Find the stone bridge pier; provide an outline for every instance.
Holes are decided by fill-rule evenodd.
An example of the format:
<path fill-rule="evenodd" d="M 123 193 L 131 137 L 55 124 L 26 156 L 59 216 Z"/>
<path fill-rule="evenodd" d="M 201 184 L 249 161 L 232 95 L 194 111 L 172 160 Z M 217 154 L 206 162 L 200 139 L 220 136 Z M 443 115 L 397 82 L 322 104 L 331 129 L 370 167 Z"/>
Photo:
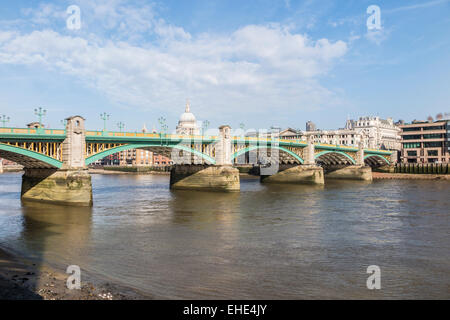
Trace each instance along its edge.
<path fill-rule="evenodd" d="M 368 181 L 372 181 L 372 170 L 370 166 L 366 166 L 364 160 L 364 150 L 362 140 L 358 146 L 358 150 L 356 154 L 355 165 L 327 165 L 325 169 L 325 178 L 330 179 L 358 180 Z"/>
<path fill-rule="evenodd" d="M 260 168 L 260 181 L 266 183 L 279 183 L 302 184 L 317 184 L 321 185 L 324 184 L 324 177 L 323 168 L 316 165 L 314 159 L 315 149 L 312 137 L 308 137 L 308 146 L 303 149 L 304 164 L 276 164 L 276 170 L 273 168 Z"/>
<path fill-rule="evenodd" d="M 92 206 L 92 188 L 91 179 L 85 161 L 85 130 L 84 119 L 79 116 L 67 118 L 66 133 L 66 137 L 62 145 L 62 164 L 61 168 L 24 168 L 25 173 L 22 178 L 22 183 L 21 198 L 25 201 L 36 201 L 67 205 Z"/>
<path fill-rule="evenodd" d="M 232 167 L 231 156 L 232 148 L 230 130 L 230 126 L 224 125 L 219 128 L 220 134 L 220 138 L 215 147 L 215 164 L 202 164 L 198 165 L 192 164 L 175 164 L 171 170 L 170 179 L 170 189 L 184 189 L 195 190 L 232 192 L 240 190 L 239 169 Z"/>

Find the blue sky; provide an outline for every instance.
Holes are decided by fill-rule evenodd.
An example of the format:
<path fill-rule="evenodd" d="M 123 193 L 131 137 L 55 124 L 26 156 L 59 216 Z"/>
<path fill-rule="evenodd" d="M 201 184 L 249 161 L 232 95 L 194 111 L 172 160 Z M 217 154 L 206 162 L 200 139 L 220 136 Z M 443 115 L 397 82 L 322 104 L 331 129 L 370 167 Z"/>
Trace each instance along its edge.
<path fill-rule="evenodd" d="M 103 124 L 99 114 L 105 111 L 110 114 L 109 129 L 116 129 L 117 121 L 125 122 L 127 131 L 139 130 L 144 125 L 158 127 L 158 117 L 165 116 L 169 127 L 173 131 L 188 97 L 197 120 L 209 120 L 213 128 L 226 123 L 236 128 L 242 122 L 249 128 L 267 128 L 273 125 L 305 129 L 305 121 L 312 120 L 322 129 L 342 128 L 347 118 L 375 115 L 410 121 L 450 110 L 450 0 L 372 1 L 357 0 L 261 1 L 97 1 L 81 0 L 36 2 L 38 1 L 2 1 L 0 8 L 0 113 L 11 117 L 10 125 L 21 126 L 36 119 L 33 109 L 42 105 L 49 111 L 43 122 L 52 127 L 61 127 L 60 120 L 68 116 L 78 114 L 86 117 L 88 129 L 101 129 Z M 366 25 L 368 5 L 378 5 L 381 10 L 381 30 L 369 31 Z M 81 30 L 68 30 L 66 8 L 75 4 L 81 9 Z"/>

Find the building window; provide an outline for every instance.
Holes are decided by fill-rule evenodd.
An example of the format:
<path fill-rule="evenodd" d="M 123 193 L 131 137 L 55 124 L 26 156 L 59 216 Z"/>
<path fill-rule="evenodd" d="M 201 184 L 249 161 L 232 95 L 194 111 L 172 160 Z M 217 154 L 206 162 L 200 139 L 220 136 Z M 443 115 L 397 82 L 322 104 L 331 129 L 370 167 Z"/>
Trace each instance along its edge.
<path fill-rule="evenodd" d="M 441 147 L 442 145 L 442 143 L 440 142 L 425 142 L 424 145 L 425 149 L 426 148 Z"/>
<path fill-rule="evenodd" d="M 403 147 L 406 149 L 411 148 L 420 148 L 421 146 L 421 144 L 419 143 L 403 143 Z"/>
<path fill-rule="evenodd" d="M 410 156 L 417 156 L 417 151 L 407 151 L 407 155 Z"/>
<path fill-rule="evenodd" d="M 421 138 L 421 136 L 419 135 L 407 135 L 403 136 L 403 139 L 406 140 L 420 140 Z"/>
<path fill-rule="evenodd" d="M 438 156 L 438 150 L 428 150 L 427 152 L 428 156 Z"/>
<path fill-rule="evenodd" d="M 432 126 L 428 127 L 424 127 L 423 130 L 441 130 L 444 128 L 441 126 Z"/>
<path fill-rule="evenodd" d="M 403 128 L 401 129 L 405 132 L 410 131 L 420 131 L 420 128 L 418 127 L 411 127 L 407 128 Z"/>
<path fill-rule="evenodd" d="M 441 138 L 443 137 L 442 134 L 424 134 L 423 137 L 424 139 L 428 139 Z"/>

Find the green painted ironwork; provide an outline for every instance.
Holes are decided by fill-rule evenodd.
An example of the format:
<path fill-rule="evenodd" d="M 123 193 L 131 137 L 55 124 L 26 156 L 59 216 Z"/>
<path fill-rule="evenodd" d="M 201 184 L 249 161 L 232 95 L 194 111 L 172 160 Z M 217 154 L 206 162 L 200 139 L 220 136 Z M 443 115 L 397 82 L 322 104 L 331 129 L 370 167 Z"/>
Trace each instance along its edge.
<path fill-rule="evenodd" d="M 61 168 L 62 164 L 62 162 L 60 161 L 40 153 L 22 148 L 4 144 L 0 143 L 0 150 L 1 150 L 22 155 L 29 158 L 40 161 L 47 164 L 57 168 Z"/>
<path fill-rule="evenodd" d="M 161 145 L 157 143 L 145 143 L 141 144 L 135 143 L 137 144 L 128 144 L 109 149 L 86 158 L 85 164 L 88 165 L 107 156 L 111 155 L 115 153 L 131 149 L 138 149 L 154 147 L 161 147 Z M 174 149 L 177 149 L 189 152 L 193 154 L 197 155 L 201 157 L 212 164 L 216 163 L 215 159 L 206 154 L 185 146 L 181 145 L 164 145 L 163 147 Z"/>
<path fill-rule="evenodd" d="M 38 107 L 40 108 L 33 110 L 35 111 L 35 115 L 37 115 L 39 119 L 39 126 L 42 127 L 43 127 L 42 122 L 42 117 L 45 116 L 47 111 L 41 107 Z"/>
<path fill-rule="evenodd" d="M 100 113 L 100 119 L 103 120 L 104 124 L 103 132 L 106 132 L 106 123 L 108 119 L 109 121 L 110 115 L 105 112 L 104 111 L 101 115 Z"/>
<path fill-rule="evenodd" d="M 7 115 L 2 115 L 0 118 L 0 122 L 2 122 L 2 127 L 5 128 L 6 126 L 6 122 L 7 124 L 10 120 L 10 117 L 5 116 Z"/>
<path fill-rule="evenodd" d="M 164 146 L 169 148 L 173 148 L 177 145 L 190 144 L 199 144 L 208 145 L 217 142 L 220 138 L 216 136 L 185 136 L 181 135 L 164 133 L 168 128 L 162 128 L 162 132 L 155 134 L 144 134 L 135 132 L 93 131 L 88 131 L 86 135 L 86 142 L 105 143 L 114 143 L 130 145 L 132 144 L 154 146 Z M 0 128 L 0 143 L 3 141 L 8 142 L 12 141 L 29 142 L 54 142 L 58 141 L 62 142 L 66 136 L 65 131 L 60 129 L 10 128 Z M 245 152 L 259 148 L 277 148 L 289 154 L 303 164 L 303 159 L 286 148 L 302 148 L 307 146 L 306 141 L 294 140 L 290 141 L 282 139 L 278 140 L 267 139 L 261 138 L 257 139 L 246 137 L 232 137 L 232 144 L 237 145 L 242 144 L 249 145 L 248 149 L 244 149 L 233 155 L 233 159 Z M 345 156 L 354 163 L 354 159 L 346 153 L 356 153 L 359 148 L 336 145 L 331 145 L 316 143 L 315 149 L 321 151 L 315 158 L 330 152 L 334 152 Z M 365 149 L 364 152 L 365 158 L 372 156 L 378 156 L 390 164 L 389 157 L 393 152 L 387 150 Z M 161 119 L 161 123 L 164 125 L 165 119 Z M 207 161 L 213 162 L 206 158 Z"/>
<path fill-rule="evenodd" d="M 240 150 L 236 152 L 231 156 L 231 160 L 233 160 L 238 157 L 248 152 L 259 149 L 267 149 L 268 147 L 263 145 L 257 146 L 258 145 L 253 145 Z M 279 146 L 278 147 L 274 146 L 275 147 L 271 147 L 290 154 L 292 156 L 302 164 L 304 163 L 304 161 L 300 156 L 289 150 L 283 147 Z"/>
<path fill-rule="evenodd" d="M 386 159 L 386 158 L 378 154 L 368 154 L 364 156 L 364 159 L 366 159 L 370 157 L 375 157 L 379 158 L 383 160 L 388 164 L 390 164 L 390 161 Z"/>
<path fill-rule="evenodd" d="M 321 156 L 330 153 L 335 153 L 340 154 L 344 156 L 349 159 L 352 163 L 352 164 L 356 164 L 355 160 L 352 157 L 345 153 L 344 152 L 335 150 L 336 151 L 325 150 L 327 151 L 323 151 L 315 155 L 315 159 L 317 159 Z"/>

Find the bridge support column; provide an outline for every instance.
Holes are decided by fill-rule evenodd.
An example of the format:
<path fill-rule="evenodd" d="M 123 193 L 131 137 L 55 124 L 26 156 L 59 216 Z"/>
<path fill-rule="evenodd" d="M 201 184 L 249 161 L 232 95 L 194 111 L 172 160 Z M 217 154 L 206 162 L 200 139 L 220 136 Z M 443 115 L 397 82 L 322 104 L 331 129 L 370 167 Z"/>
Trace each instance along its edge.
<path fill-rule="evenodd" d="M 360 141 L 358 145 L 358 150 L 356 153 L 355 161 L 355 165 L 346 166 L 344 165 L 330 165 L 325 168 L 325 178 L 330 179 L 360 180 L 367 181 L 372 181 L 372 170 L 370 166 L 365 166 L 364 159 L 364 146 L 363 137 L 362 135 Z"/>
<path fill-rule="evenodd" d="M 171 189 L 215 191 L 233 192 L 240 190 L 240 185 L 239 174 L 239 170 L 230 166 L 202 165 L 176 165 L 171 169 L 170 180 L 170 185 Z"/>
<path fill-rule="evenodd" d="M 92 206 L 92 193 L 91 178 L 87 170 L 45 169 L 26 169 L 22 179 L 22 188 L 21 192 L 22 200 L 27 201 L 35 201 L 52 203 L 65 205 L 88 206 Z"/>
<path fill-rule="evenodd" d="M 325 179 L 338 179 L 353 180 L 357 180 L 372 181 L 372 171 L 371 167 L 367 166 L 354 165 L 346 166 L 338 165 L 333 166 L 327 166 L 325 172 Z"/>
<path fill-rule="evenodd" d="M 231 145 L 230 126 L 220 126 L 220 139 L 215 147 L 216 152 L 215 157 L 216 162 L 215 165 L 176 165 L 171 169 L 170 184 L 171 189 L 184 189 L 210 191 L 217 191 L 232 192 L 240 190 L 239 170 L 232 166 L 231 155 L 232 147 Z"/>
<path fill-rule="evenodd" d="M 308 136 L 308 146 L 303 151 L 304 164 L 300 165 L 293 165 L 279 164 L 278 172 L 270 175 L 264 175 L 262 170 L 261 172 L 260 181 L 266 183 L 279 183 L 302 184 L 324 184 L 324 178 L 323 169 L 320 167 L 315 165 L 315 161 L 314 157 L 315 151 L 313 136 Z"/>
<path fill-rule="evenodd" d="M 66 133 L 66 138 L 62 145 L 62 154 L 63 164 L 60 169 L 38 168 L 25 168 L 25 172 L 22 179 L 22 189 L 21 196 L 24 201 L 36 201 L 67 205 L 92 206 L 92 189 L 91 178 L 85 163 L 85 134 L 84 119 L 78 116 L 67 118 Z"/>
<path fill-rule="evenodd" d="M 324 184 L 324 177 L 323 170 L 321 167 L 313 165 L 286 165 L 280 164 L 278 172 L 272 175 L 260 175 L 260 181 L 264 183 L 276 183 L 299 184 Z"/>

